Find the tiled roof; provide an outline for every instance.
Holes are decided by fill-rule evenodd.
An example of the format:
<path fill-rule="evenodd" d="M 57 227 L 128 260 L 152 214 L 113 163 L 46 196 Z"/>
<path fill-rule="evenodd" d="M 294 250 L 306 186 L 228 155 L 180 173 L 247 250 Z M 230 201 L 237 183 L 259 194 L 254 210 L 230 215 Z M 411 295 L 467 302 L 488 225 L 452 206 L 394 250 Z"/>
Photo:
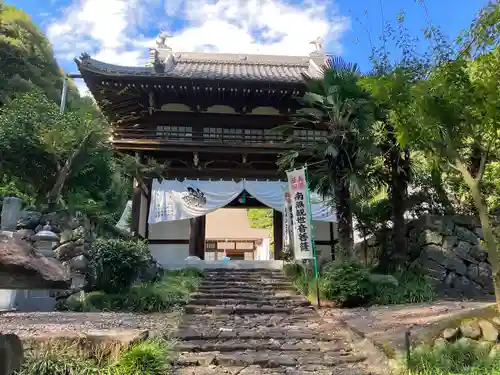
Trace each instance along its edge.
<path fill-rule="evenodd" d="M 107 75 L 141 76 L 201 79 L 230 80 L 241 80 L 298 83 L 303 81 L 303 74 L 311 76 L 319 75 L 318 66 L 322 64 L 322 57 L 296 56 L 247 55 L 237 54 L 196 53 L 171 53 L 160 59 L 161 64 L 153 67 L 129 67 L 110 64 L 95 60 L 83 54 L 81 60 L 77 61 L 80 70 L 83 74 L 85 70 Z"/>

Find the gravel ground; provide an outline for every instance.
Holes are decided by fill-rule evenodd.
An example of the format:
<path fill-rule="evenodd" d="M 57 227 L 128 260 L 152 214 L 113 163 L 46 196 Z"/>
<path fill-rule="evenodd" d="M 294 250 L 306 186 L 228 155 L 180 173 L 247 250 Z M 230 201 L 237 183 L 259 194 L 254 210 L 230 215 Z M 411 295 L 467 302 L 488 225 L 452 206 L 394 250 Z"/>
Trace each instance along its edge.
<path fill-rule="evenodd" d="M 149 330 L 151 334 L 170 334 L 175 330 L 178 324 L 181 312 L 164 313 L 143 315 L 144 314 L 118 313 L 107 313 L 102 312 L 94 313 L 76 313 L 72 312 L 28 313 L 9 312 L 0 314 L 0 332 L 5 333 L 14 333 L 24 338 L 41 336 L 48 333 L 61 332 L 77 332 L 84 333 L 89 331 L 113 329 L 121 329 L 125 330 L 130 329 L 144 329 Z"/>
<path fill-rule="evenodd" d="M 410 330 L 414 339 L 418 338 L 421 332 L 426 333 L 431 327 L 439 327 L 448 321 L 465 313 L 473 313 L 489 307 L 491 302 L 480 302 L 464 301 L 460 302 L 450 301 L 438 301 L 433 303 L 384 306 L 375 306 L 367 308 L 340 309 L 336 308 L 325 308 L 317 310 L 325 320 L 343 321 L 352 329 L 370 339 L 377 344 L 384 346 L 389 345 L 396 349 L 404 348 L 405 331 Z"/>

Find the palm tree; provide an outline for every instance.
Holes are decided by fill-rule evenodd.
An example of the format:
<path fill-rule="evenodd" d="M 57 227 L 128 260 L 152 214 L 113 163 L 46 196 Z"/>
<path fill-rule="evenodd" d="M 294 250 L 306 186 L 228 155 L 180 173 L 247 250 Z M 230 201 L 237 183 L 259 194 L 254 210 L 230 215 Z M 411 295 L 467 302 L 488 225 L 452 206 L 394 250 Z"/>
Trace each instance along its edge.
<path fill-rule="evenodd" d="M 308 91 L 298 100 L 304 107 L 294 115 L 292 123 L 280 127 L 291 146 L 290 150 L 281 154 L 278 160 L 278 166 L 282 169 L 290 168 L 299 163 L 308 163 L 311 177 L 311 187 L 327 197 L 332 197 L 331 202 L 337 211 L 339 242 L 344 256 L 351 257 L 353 250 L 353 232 L 351 196 L 359 186 L 359 172 L 364 168 L 369 146 L 368 138 L 369 110 L 367 105 L 369 96 L 358 84 L 360 76 L 357 65 L 348 63 L 338 57 L 330 60 L 322 67 L 323 78 L 304 76 Z M 297 137 L 297 130 L 314 129 L 323 130 L 323 135 L 312 140 Z"/>

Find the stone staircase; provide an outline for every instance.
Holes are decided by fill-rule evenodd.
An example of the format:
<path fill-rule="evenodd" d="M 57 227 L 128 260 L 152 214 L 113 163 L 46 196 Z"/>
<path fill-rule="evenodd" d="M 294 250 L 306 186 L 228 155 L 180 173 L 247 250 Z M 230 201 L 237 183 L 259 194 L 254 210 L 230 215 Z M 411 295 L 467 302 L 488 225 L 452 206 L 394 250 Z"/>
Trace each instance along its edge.
<path fill-rule="evenodd" d="M 264 269 L 247 270 L 229 269 L 215 269 L 206 272 L 204 280 L 186 307 L 186 313 L 177 333 L 176 355 L 173 361 L 173 374 L 193 375 L 226 374 L 251 375 L 264 374 L 319 374 L 366 375 L 371 373 L 366 370 L 365 357 L 353 349 L 350 343 L 350 337 L 340 324 L 328 324 L 322 320 L 304 297 L 297 293 L 292 283 L 285 278 L 281 271 Z"/>

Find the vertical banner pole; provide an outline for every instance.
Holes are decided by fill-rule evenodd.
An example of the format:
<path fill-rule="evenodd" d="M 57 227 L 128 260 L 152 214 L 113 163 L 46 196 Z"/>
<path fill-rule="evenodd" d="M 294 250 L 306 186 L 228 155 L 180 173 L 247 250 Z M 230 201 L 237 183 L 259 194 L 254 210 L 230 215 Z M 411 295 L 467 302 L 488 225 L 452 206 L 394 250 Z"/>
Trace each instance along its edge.
<path fill-rule="evenodd" d="M 304 171 L 305 175 L 307 190 L 307 202 L 308 208 L 310 215 L 311 239 L 311 243 L 313 248 L 313 259 L 314 273 L 316 281 L 317 307 L 321 307 L 320 300 L 319 277 L 316 246 L 315 242 L 313 221 L 312 214 L 312 209 L 310 195 L 308 171 L 307 164 Z"/>

